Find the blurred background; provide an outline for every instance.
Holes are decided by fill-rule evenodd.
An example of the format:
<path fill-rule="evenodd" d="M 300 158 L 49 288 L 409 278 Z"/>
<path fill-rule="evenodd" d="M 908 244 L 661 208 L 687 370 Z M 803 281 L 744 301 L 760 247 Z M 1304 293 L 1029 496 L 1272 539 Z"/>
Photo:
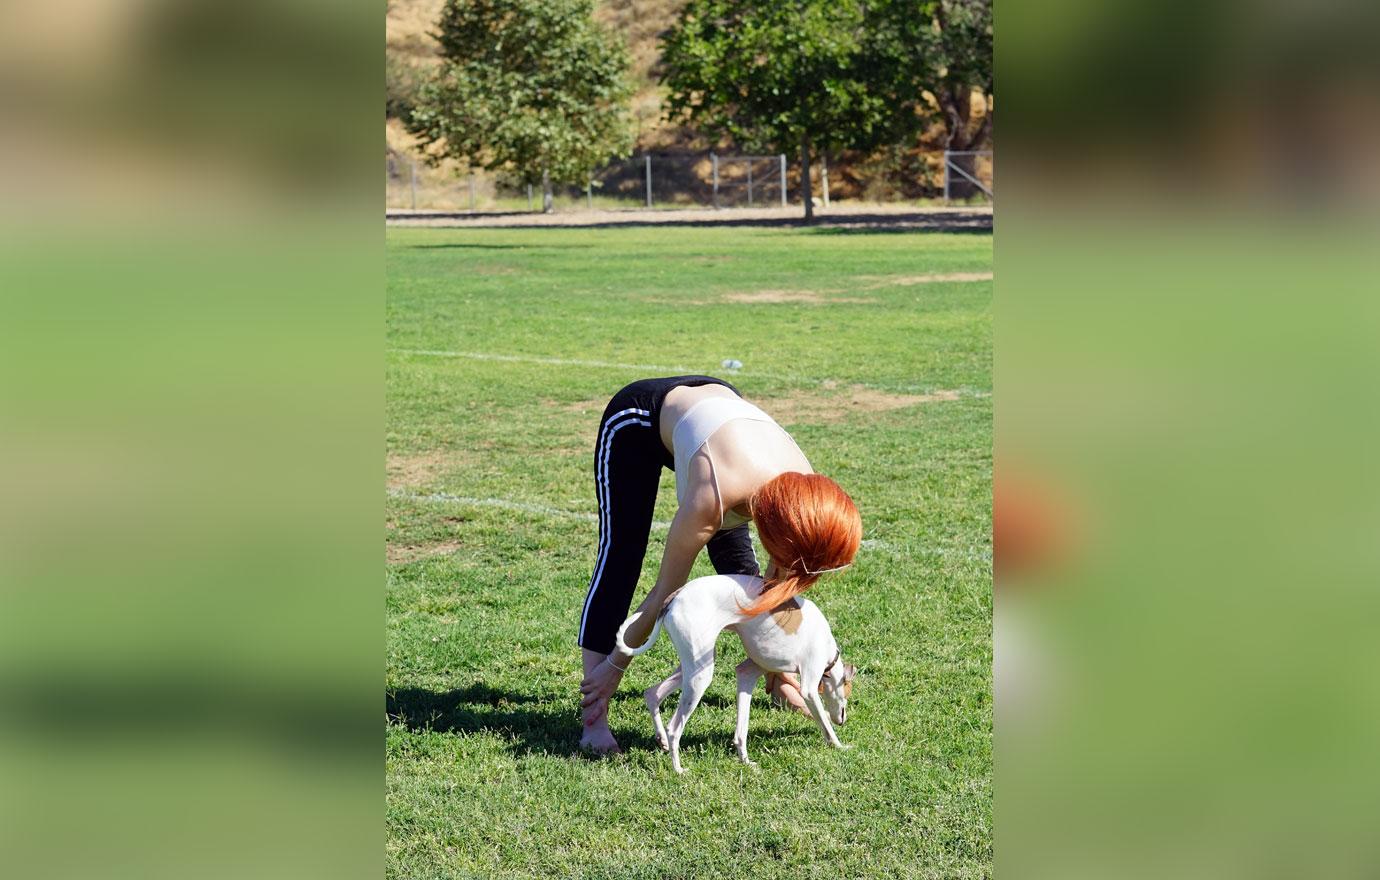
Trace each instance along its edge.
<path fill-rule="evenodd" d="M 1369 828 L 1378 804 L 1373 742 L 1380 731 L 1376 678 L 1377 488 L 1374 475 L 1378 106 L 1375 5 L 1362 3 L 1054 4 L 1004 0 L 998 8 L 997 78 L 1003 87 L 1003 196 L 997 248 L 997 472 L 995 482 L 997 870 L 1001 876 L 1365 877 L 1380 869 L 1380 851 Z"/>
<path fill-rule="evenodd" d="M 0 5 L 0 353 L 5 375 L 0 443 L 0 846 L 7 873 L 32 877 L 377 876 L 382 866 L 377 684 L 382 647 L 378 538 L 382 264 L 377 214 L 375 101 L 382 90 L 377 10 L 310 2 L 185 3 L 174 0 L 63 0 Z"/>

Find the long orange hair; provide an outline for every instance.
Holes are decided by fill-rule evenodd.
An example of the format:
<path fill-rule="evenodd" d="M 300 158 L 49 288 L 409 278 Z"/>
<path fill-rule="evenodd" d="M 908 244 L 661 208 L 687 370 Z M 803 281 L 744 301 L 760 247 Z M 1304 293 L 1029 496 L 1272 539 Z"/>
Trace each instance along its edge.
<path fill-rule="evenodd" d="M 860 545 L 862 529 L 860 514 L 852 499 L 832 480 L 822 475 L 785 472 L 763 485 L 750 499 L 751 512 L 760 539 L 776 568 L 774 576 L 768 579 L 755 602 L 742 611 L 749 616 L 773 609 L 811 587 L 825 571 L 851 564 Z"/>

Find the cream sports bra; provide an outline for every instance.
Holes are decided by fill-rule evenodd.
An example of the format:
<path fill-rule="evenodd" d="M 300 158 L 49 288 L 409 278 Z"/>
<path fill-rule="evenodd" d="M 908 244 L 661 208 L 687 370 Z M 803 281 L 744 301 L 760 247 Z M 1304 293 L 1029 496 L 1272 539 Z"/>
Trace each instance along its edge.
<path fill-rule="evenodd" d="M 729 421 L 740 419 L 770 423 L 786 433 L 770 416 L 754 405 L 739 398 L 709 396 L 695 403 L 674 426 L 672 436 L 678 502 L 683 502 L 688 485 L 688 467 L 691 460 L 717 430 Z M 706 452 L 710 459 L 711 473 L 720 506 L 721 530 L 734 528 L 751 521 L 732 510 L 724 511 L 712 457 Z"/>

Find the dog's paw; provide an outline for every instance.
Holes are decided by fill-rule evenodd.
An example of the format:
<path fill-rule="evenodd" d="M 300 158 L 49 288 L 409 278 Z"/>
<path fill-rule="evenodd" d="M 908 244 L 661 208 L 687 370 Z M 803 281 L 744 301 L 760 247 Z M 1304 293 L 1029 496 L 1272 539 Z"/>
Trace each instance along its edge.
<path fill-rule="evenodd" d="M 665 752 L 669 752 L 670 748 L 669 743 L 666 738 L 658 734 L 655 738 L 660 749 Z"/>
<path fill-rule="evenodd" d="M 756 762 L 749 760 L 742 760 L 743 765 L 752 770 L 756 771 L 760 771 L 760 765 Z"/>
<path fill-rule="evenodd" d="M 833 744 L 835 748 L 841 750 L 850 750 L 854 748 L 854 744 L 848 743 L 844 743 L 841 742 Z"/>

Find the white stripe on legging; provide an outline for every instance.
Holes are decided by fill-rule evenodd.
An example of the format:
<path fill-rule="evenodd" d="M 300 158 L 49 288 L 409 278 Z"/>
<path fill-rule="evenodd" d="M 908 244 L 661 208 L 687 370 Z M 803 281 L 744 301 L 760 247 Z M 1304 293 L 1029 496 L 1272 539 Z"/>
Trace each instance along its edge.
<path fill-rule="evenodd" d="M 650 427 L 650 411 L 638 408 L 627 408 L 616 413 L 605 420 L 596 452 L 596 492 L 599 511 L 599 524 L 600 542 L 596 564 L 582 614 L 578 639 L 583 641 L 588 613 L 603 571 L 611 541 L 611 522 L 608 508 L 610 495 L 607 471 L 607 463 L 614 437 L 619 430 L 628 425 L 633 424 Z"/>

